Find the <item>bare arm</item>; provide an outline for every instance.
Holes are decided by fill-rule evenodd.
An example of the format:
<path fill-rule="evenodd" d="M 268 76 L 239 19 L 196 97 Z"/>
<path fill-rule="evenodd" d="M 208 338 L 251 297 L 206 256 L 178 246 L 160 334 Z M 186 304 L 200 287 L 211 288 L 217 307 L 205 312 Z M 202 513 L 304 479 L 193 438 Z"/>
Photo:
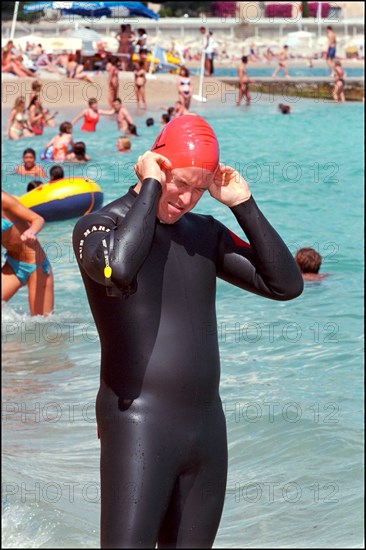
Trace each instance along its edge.
<path fill-rule="evenodd" d="M 125 118 L 129 124 L 134 124 L 134 122 L 131 116 L 127 110 L 128 109 L 122 108 L 121 107 L 121 112 L 122 112 Z"/>
<path fill-rule="evenodd" d="M 46 152 L 47 150 L 47 149 L 53 145 L 55 140 L 57 136 L 54 136 L 46 145 L 44 149 Z"/>
<path fill-rule="evenodd" d="M 17 218 L 26 221 L 31 225 L 23 233 L 21 236 L 21 241 L 31 240 L 36 240 L 36 235 L 42 228 L 45 222 L 44 218 L 40 216 L 20 203 L 16 198 L 6 192 L 2 192 L 2 207 L 5 212 L 8 211 Z"/>
<path fill-rule="evenodd" d="M 99 109 L 98 111 L 100 115 L 105 115 L 110 116 L 115 114 L 115 110 L 114 109 L 108 110 L 101 110 Z"/>
<path fill-rule="evenodd" d="M 47 175 L 44 169 L 41 165 L 37 165 L 37 167 L 39 171 L 39 177 L 42 178 L 47 178 Z"/>
<path fill-rule="evenodd" d="M 54 119 L 58 114 L 57 110 L 53 115 L 50 116 L 45 119 L 45 122 L 47 122 Z"/>
<path fill-rule="evenodd" d="M 29 111 L 29 123 L 31 126 L 33 125 L 39 120 L 43 117 L 43 113 L 41 113 L 37 115 L 34 114 L 36 109 L 34 105 L 32 105 Z"/>
<path fill-rule="evenodd" d="M 83 110 L 80 114 L 75 117 L 71 122 L 71 123 L 73 127 L 76 123 L 77 122 L 84 116 L 85 116 L 86 110 Z"/>
<path fill-rule="evenodd" d="M 15 116 L 15 110 L 13 109 L 10 113 L 7 123 L 6 127 L 5 134 L 8 135 L 10 128 L 14 120 Z"/>

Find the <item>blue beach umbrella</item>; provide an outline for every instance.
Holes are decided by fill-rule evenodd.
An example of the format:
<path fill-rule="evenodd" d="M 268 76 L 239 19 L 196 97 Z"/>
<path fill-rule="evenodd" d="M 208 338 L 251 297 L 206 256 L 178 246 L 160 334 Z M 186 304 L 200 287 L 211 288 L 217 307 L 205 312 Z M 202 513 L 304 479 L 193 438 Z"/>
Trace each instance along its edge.
<path fill-rule="evenodd" d="M 153 19 L 159 19 L 159 15 L 147 8 L 141 2 L 94 2 L 52 1 L 50 2 L 44 1 L 24 5 L 23 10 L 26 13 L 32 13 L 49 9 L 61 10 L 63 14 L 73 14 L 98 17 L 105 16 L 111 16 L 112 14 L 111 8 L 118 8 L 122 12 L 119 14 L 125 17 L 132 16 L 140 16 Z"/>

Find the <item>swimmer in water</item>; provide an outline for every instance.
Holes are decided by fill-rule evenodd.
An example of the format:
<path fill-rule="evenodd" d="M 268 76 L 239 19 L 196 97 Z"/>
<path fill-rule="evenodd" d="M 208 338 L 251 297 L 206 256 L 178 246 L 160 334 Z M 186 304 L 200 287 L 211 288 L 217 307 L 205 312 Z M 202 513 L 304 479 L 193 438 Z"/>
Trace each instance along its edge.
<path fill-rule="evenodd" d="M 134 121 L 129 112 L 126 108 L 122 106 L 122 102 L 120 98 L 116 98 L 113 103 L 114 109 L 114 113 L 116 118 L 118 130 L 125 133 L 128 129 L 129 125 L 134 125 Z"/>
<path fill-rule="evenodd" d="M 101 447 L 101 548 L 182 548 L 210 548 L 214 541 L 221 517 L 225 497 L 227 473 L 227 441 L 225 417 L 219 393 L 220 363 L 215 305 L 217 277 L 248 292 L 279 301 L 290 300 L 300 295 L 303 289 L 303 279 L 290 251 L 259 209 L 243 177 L 233 168 L 219 163 L 219 145 L 212 127 L 200 116 L 182 115 L 164 126 L 151 149 L 138 158 L 135 169 L 138 180 L 124 195 L 96 212 L 80 218 L 74 229 L 73 246 L 101 342 L 101 376 L 96 408 Z M 190 212 L 206 192 L 230 209 L 238 224 L 239 237 L 213 217 Z M 244 231 L 250 243 L 244 241 Z"/>
<path fill-rule="evenodd" d="M 36 154 L 35 150 L 31 148 L 26 148 L 23 153 L 23 164 L 17 166 L 16 171 L 17 174 L 25 176 L 36 176 L 39 178 L 46 179 L 47 177 L 46 173 L 41 165 L 36 165 Z"/>
<path fill-rule="evenodd" d="M 330 275 L 328 274 L 318 274 L 322 263 L 322 257 L 317 251 L 310 247 L 305 247 L 298 250 L 295 256 L 295 260 L 302 274 L 304 281 L 314 281 L 322 279 Z"/>
<path fill-rule="evenodd" d="M 291 110 L 291 109 L 290 105 L 288 105 L 280 103 L 279 105 L 278 103 L 278 110 L 283 114 L 290 114 Z"/>
<path fill-rule="evenodd" d="M 97 125 L 99 121 L 100 115 L 110 116 L 115 114 L 115 110 L 103 110 L 98 108 L 98 103 L 96 98 L 91 98 L 88 102 L 88 108 L 84 110 L 71 121 L 72 127 L 84 116 L 84 121 L 81 127 L 81 131 L 88 132 L 95 132 Z"/>
<path fill-rule="evenodd" d="M 117 142 L 117 150 L 122 153 L 129 152 L 131 149 L 131 140 L 126 136 L 120 136 Z"/>
<path fill-rule="evenodd" d="M 52 160 L 59 162 L 63 162 L 66 158 L 68 151 L 73 148 L 74 144 L 72 136 L 72 124 L 66 121 L 61 123 L 59 127 L 59 134 L 53 137 L 46 145 L 43 153 L 41 158 L 47 158 L 47 153 L 48 149 L 52 148 Z"/>

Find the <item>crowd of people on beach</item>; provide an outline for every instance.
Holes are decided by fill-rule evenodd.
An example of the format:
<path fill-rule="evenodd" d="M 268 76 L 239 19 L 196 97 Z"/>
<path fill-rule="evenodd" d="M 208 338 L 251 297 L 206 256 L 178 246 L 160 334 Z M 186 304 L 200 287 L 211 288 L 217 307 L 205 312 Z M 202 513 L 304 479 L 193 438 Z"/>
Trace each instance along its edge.
<path fill-rule="evenodd" d="M 137 37 L 130 24 L 123 24 L 116 36 L 118 51 L 114 54 L 106 49 L 103 43 L 99 44 L 91 67 L 97 74 L 100 70 L 107 74 L 108 86 L 108 102 L 111 109 L 115 109 L 114 101 L 119 97 L 119 71 L 132 71 L 137 113 L 142 109 L 147 110 L 146 89 L 148 64 L 147 55 L 152 52 L 148 49 L 146 29 L 141 28 L 137 29 Z M 44 51 L 41 44 L 27 44 L 24 52 L 15 46 L 13 41 L 9 40 L 2 50 L 2 71 L 11 73 L 20 77 L 36 77 L 40 70 L 61 74 L 69 78 L 93 82 L 92 72 L 84 70 L 85 57 L 80 49 L 73 53 L 53 55 L 52 51 Z M 250 84 L 256 82 L 247 73 L 247 64 L 278 61 L 272 75 L 272 79 L 283 73 L 284 78 L 289 78 L 288 61 L 291 57 L 290 47 L 286 43 L 278 53 L 273 53 L 269 47 L 262 57 L 253 42 L 250 46 L 248 55 L 242 56 L 237 70 L 239 81 L 239 96 L 236 103 L 239 107 L 244 97 L 246 106 L 250 106 Z M 336 56 L 337 38 L 331 25 L 326 27 L 328 46 L 324 58 L 334 80 L 332 91 L 332 99 L 337 102 L 345 102 L 345 83 L 346 73 L 343 68 L 341 60 Z M 53 117 L 49 113 L 40 111 L 40 102 L 34 99 L 34 105 L 29 106 L 29 120 L 22 120 L 24 113 L 15 113 L 19 120 L 19 125 L 16 120 L 11 128 L 12 140 L 22 135 L 29 136 L 29 132 L 41 133 L 43 125 L 51 125 Z M 209 77 L 214 75 L 214 60 L 217 50 L 217 44 L 213 38 L 213 32 L 203 26 L 199 29 L 202 36 L 202 55 L 204 55 L 204 76 Z M 188 69 L 184 65 L 176 68 L 179 79 L 179 95 L 185 109 L 189 109 L 190 102 L 193 92 L 193 88 Z M 90 124 L 98 121 L 99 117 L 92 115 L 92 108 L 88 110 L 91 115 Z M 34 61 L 29 60 L 26 67 L 24 59 L 29 54 Z M 307 61 L 308 66 L 313 67 L 311 56 Z M 187 51 L 185 58 L 190 59 Z M 129 120 L 128 125 L 134 124 Z M 104 114 L 101 110 L 98 114 Z M 133 62 L 134 57 L 137 61 Z"/>

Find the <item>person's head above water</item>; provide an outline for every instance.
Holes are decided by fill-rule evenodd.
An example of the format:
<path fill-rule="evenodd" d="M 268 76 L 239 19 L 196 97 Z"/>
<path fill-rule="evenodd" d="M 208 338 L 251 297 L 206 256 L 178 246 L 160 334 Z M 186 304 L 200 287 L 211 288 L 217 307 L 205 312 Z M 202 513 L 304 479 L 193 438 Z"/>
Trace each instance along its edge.
<path fill-rule="evenodd" d="M 191 115 L 187 114 L 173 119 L 163 127 L 150 150 L 166 157 L 171 161 L 173 169 L 178 168 L 199 167 L 215 173 L 219 163 L 219 146 L 217 138 L 211 126 L 202 118 L 196 115 Z"/>
<path fill-rule="evenodd" d="M 298 250 L 295 255 L 295 260 L 302 274 L 304 280 L 312 281 L 324 278 L 330 275 L 326 273 L 322 274 L 319 273 L 322 262 L 322 256 L 314 249 L 310 247 L 305 247 Z"/>
<path fill-rule="evenodd" d="M 313 273 L 317 274 L 319 272 L 322 262 L 322 256 L 314 249 L 310 247 L 304 247 L 297 251 L 295 256 L 295 260 L 299 267 L 302 273 Z"/>

